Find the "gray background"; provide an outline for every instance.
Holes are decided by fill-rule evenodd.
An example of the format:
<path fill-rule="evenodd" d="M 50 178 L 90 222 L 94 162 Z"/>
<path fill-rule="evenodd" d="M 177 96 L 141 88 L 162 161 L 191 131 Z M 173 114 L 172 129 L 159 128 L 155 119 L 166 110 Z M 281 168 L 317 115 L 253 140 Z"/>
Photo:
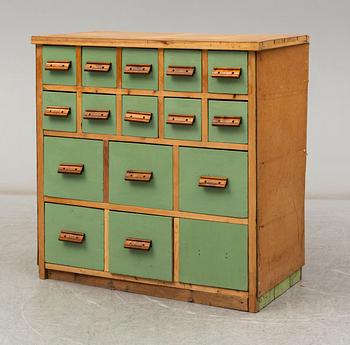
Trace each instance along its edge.
<path fill-rule="evenodd" d="M 350 115 L 350 96 L 349 79 L 350 75 L 349 50 L 349 2 L 345 0 L 334 1 L 320 0 L 308 1 L 302 0 L 286 1 L 282 0 L 244 1 L 221 0 L 209 1 L 200 0 L 172 1 L 167 0 L 87 1 L 41 0 L 35 1 L 1 0 L 0 5 L 1 53 L 0 58 L 0 95 L 1 99 L 0 146 L 0 192 L 17 193 L 35 193 L 35 88 L 34 47 L 30 43 L 30 35 L 40 34 L 100 30 L 121 31 L 201 32 L 208 33 L 296 33 L 311 35 L 308 136 L 307 196 L 317 198 L 350 198 Z"/>

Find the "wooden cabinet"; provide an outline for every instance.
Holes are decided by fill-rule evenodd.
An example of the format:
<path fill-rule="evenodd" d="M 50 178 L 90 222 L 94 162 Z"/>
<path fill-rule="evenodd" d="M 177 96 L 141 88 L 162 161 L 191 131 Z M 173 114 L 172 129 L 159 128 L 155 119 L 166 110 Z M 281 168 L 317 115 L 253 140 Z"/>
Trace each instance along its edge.
<path fill-rule="evenodd" d="M 306 122 L 308 75 L 308 36 L 278 35 L 222 35 L 107 33 L 100 32 L 41 36 L 32 37 L 32 41 L 36 46 L 37 104 L 38 214 L 39 277 L 80 282 L 144 294 L 255 312 L 264 307 L 301 279 L 301 269 L 304 264 L 304 202 L 306 147 Z"/>

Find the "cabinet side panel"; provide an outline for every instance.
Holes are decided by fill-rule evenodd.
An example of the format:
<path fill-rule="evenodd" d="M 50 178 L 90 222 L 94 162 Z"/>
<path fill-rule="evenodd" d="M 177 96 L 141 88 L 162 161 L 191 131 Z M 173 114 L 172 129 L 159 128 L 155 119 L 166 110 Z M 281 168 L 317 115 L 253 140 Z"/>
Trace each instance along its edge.
<path fill-rule="evenodd" d="M 258 191 L 257 200 L 258 210 L 257 214 L 258 234 L 258 295 L 260 296 L 272 288 L 301 267 L 304 263 L 304 209 L 305 187 L 306 143 L 307 90 L 308 84 L 308 44 L 259 52 L 257 59 L 257 168 Z"/>

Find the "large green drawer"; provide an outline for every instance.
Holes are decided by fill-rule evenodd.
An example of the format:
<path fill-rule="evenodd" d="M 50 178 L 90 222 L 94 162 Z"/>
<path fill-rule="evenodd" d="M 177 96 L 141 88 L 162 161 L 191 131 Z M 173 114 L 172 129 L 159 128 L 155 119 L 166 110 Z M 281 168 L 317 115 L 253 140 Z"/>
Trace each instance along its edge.
<path fill-rule="evenodd" d="M 247 56 L 247 52 L 239 51 L 208 51 L 208 91 L 212 93 L 246 94 L 248 93 L 248 77 Z M 213 69 L 218 67 L 223 68 L 227 67 L 230 68 L 240 68 L 241 70 L 240 77 L 238 78 L 212 77 Z"/>
<path fill-rule="evenodd" d="M 111 134 L 116 134 L 116 99 L 115 95 L 91 94 L 82 94 L 82 112 L 83 116 L 82 123 L 82 128 L 84 133 Z M 89 110 L 98 111 L 109 111 L 109 117 L 104 119 L 94 118 L 85 118 L 85 112 Z"/>
<path fill-rule="evenodd" d="M 233 289 L 246 291 L 248 288 L 248 274 L 247 259 L 248 255 L 247 251 L 248 241 L 247 226 L 234 224 L 186 219 L 180 219 L 180 281 L 186 283 Z"/>
<path fill-rule="evenodd" d="M 158 49 L 146 49 L 142 48 L 138 49 L 134 48 L 123 48 L 122 53 L 122 87 L 130 89 L 143 89 L 158 90 Z M 151 65 L 151 69 L 149 73 L 141 74 L 133 74 L 125 73 L 125 69 L 126 65 L 139 65 L 141 64 Z"/>
<path fill-rule="evenodd" d="M 42 111 L 43 115 L 43 129 L 50 130 L 76 132 L 76 94 L 74 93 L 59 92 L 43 91 Z M 69 112 L 67 116 L 58 116 L 46 115 L 44 114 L 47 107 L 56 107 L 54 106 L 63 107 L 69 107 Z"/>
<path fill-rule="evenodd" d="M 57 204 L 45 203 L 45 262 L 98 270 L 103 270 L 104 262 L 104 246 L 103 223 L 103 210 Z M 62 230 L 84 233 L 85 237 L 82 243 L 77 243 L 62 241 L 58 239 Z"/>
<path fill-rule="evenodd" d="M 118 204 L 122 204 L 162 209 L 172 209 L 172 148 L 169 146 L 118 142 L 110 142 L 109 147 L 109 190 L 110 202 Z M 130 170 L 153 172 L 153 177 L 149 182 L 133 181 L 125 180 L 125 173 Z"/>
<path fill-rule="evenodd" d="M 193 140 L 201 141 L 201 99 L 170 98 L 164 98 L 164 137 L 170 139 Z M 169 119 L 171 120 L 172 114 L 189 115 L 194 116 L 194 120 L 193 124 L 184 124 L 168 123 Z"/>
<path fill-rule="evenodd" d="M 164 50 L 164 90 L 174 91 L 201 92 L 202 87 L 201 82 L 201 50 L 187 50 L 169 49 Z M 170 66 L 183 66 L 195 67 L 194 75 L 190 76 L 185 76 L 167 75 L 167 70 Z"/>
<path fill-rule="evenodd" d="M 49 137 L 44 137 L 44 194 L 48 196 L 96 201 L 102 201 L 103 195 L 103 145 L 102 141 L 80 139 Z M 68 174 L 58 173 L 58 168 L 60 164 L 83 164 L 84 168 L 82 174 Z"/>
<path fill-rule="evenodd" d="M 114 273 L 168 281 L 172 281 L 172 219 L 168 217 L 155 216 L 117 212 L 110 212 L 109 235 L 109 264 L 110 272 Z M 124 248 L 124 243 L 127 238 L 131 238 L 151 240 L 151 246 L 149 250 L 145 250 Z"/>
<path fill-rule="evenodd" d="M 82 50 L 82 78 L 83 86 L 107 87 L 114 88 L 116 87 L 116 77 L 117 73 L 116 62 L 116 48 L 88 47 L 84 47 Z M 84 71 L 85 67 L 88 62 L 97 62 L 101 63 L 103 62 L 111 64 L 110 68 L 108 72 L 94 71 Z"/>
<path fill-rule="evenodd" d="M 247 218 L 247 152 L 232 151 L 213 149 L 204 149 L 180 147 L 179 152 L 179 206 L 181 211 L 196 212 L 205 214 L 209 214 Z M 218 177 L 228 178 L 228 182 L 226 188 L 210 187 L 202 187 L 198 185 L 201 176 Z"/>
<path fill-rule="evenodd" d="M 43 60 L 42 73 L 42 78 L 43 84 L 71 85 L 76 85 L 76 47 L 58 46 L 43 46 L 42 53 Z M 70 66 L 68 70 L 46 70 L 45 68 L 47 61 L 65 61 L 70 62 Z"/>
<path fill-rule="evenodd" d="M 247 102 L 235 101 L 223 101 L 209 100 L 209 119 L 208 123 L 209 129 L 209 141 L 214 142 L 239 143 L 245 144 L 248 143 L 248 129 L 247 106 Z M 240 124 L 238 127 L 234 126 L 213 126 L 213 120 L 215 116 L 222 117 L 240 117 Z"/>

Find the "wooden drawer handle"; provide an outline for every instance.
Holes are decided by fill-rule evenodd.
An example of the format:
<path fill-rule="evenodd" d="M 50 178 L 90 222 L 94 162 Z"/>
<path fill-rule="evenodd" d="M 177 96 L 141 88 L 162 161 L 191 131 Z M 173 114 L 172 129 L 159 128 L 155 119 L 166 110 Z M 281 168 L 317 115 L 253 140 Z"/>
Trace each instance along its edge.
<path fill-rule="evenodd" d="M 71 61 L 67 60 L 57 60 L 53 61 L 47 61 L 45 65 L 45 70 L 56 71 L 67 71 L 70 69 L 71 65 Z"/>
<path fill-rule="evenodd" d="M 226 187 L 228 183 L 228 179 L 227 177 L 223 177 L 205 176 L 201 176 L 199 180 L 198 186 L 203 187 L 204 187 L 225 188 L 227 188 Z"/>
<path fill-rule="evenodd" d="M 67 164 L 63 163 L 59 165 L 57 172 L 59 173 L 68 174 L 81 175 L 84 170 L 84 164 Z"/>
<path fill-rule="evenodd" d="M 124 120 L 125 121 L 133 122 L 146 123 L 150 123 L 152 117 L 152 113 L 150 112 L 129 111 L 128 111 L 125 113 Z"/>
<path fill-rule="evenodd" d="M 82 244 L 85 238 L 85 234 L 80 232 L 76 232 L 65 230 L 61 230 L 60 234 L 58 239 L 61 241 L 77 243 Z"/>
<path fill-rule="evenodd" d="M 109 72 L 111 68 L 111 63 L 109 62 L 87 62 L 84 67 L 84 71 L 93 72 Z"/>
<path fill-rule="evenodd" d="M 212 126 L 232 127 L 239 127 L 241 124 L 242 119 L 241 117 L 227 116 L 214 116 L 212 120 Z"/>
<path fill-rule="evenodd" d="M 130 237 L 126 239 L 124 243 L 124 248 L 140 250 L 149 251 L 152 245 L 152 240 L 145 239 L 133 238 Z"/>
<path fill-rule="evenodd" d="M 124 74 L 144 74 L 146 75 L 150 73 L 152 69 L 152 65 L 150 64 L 126 64 L 125 68 L 124 69 Z"/>
<path fill-rule="evenodd" d="M 233 78 L 237 79 L 240 78 L 241 72 L 241 68 L 236 68 L 220 67 L 216 67 L 214 68 L 213 68 L 211 76 L 213 78 Z"/>
<path fill-rule="evenodd" d="M 193 76 L 195 73 L 195 66 L 179 66 L 169 65 L 166 72 L 166 75 L 171 76 Z"/>
<path fill-rule="evenodd" d="M 52 116 L 63 117 L 67 117 L 70 113 L 71 109 L 70 107 L 62 106 L 48 106 L 45 108 L 44 115 L 47 116 Z"/>
<path fill-rule="evenodd" d="M 195 121 L 195 115 L 183 114 L 168 114 L 167 120 L 166 122 L 167 124 L 188 125 L 193 125 Z"/>
<path fill-rule="evenodd" d="M 109 118 L 110 114 L 110 110 L 85 110 L 83 118 L 85 119 L 100 120 L 106 120 Z"/>
<path fill-rule="evenodd" d="M 153 176 L 153 172 L 147 171 L 129 170 L 127 170 L 125 174 L 124 179 L 127 181 L 149 182 L 150 182 Z"/>

